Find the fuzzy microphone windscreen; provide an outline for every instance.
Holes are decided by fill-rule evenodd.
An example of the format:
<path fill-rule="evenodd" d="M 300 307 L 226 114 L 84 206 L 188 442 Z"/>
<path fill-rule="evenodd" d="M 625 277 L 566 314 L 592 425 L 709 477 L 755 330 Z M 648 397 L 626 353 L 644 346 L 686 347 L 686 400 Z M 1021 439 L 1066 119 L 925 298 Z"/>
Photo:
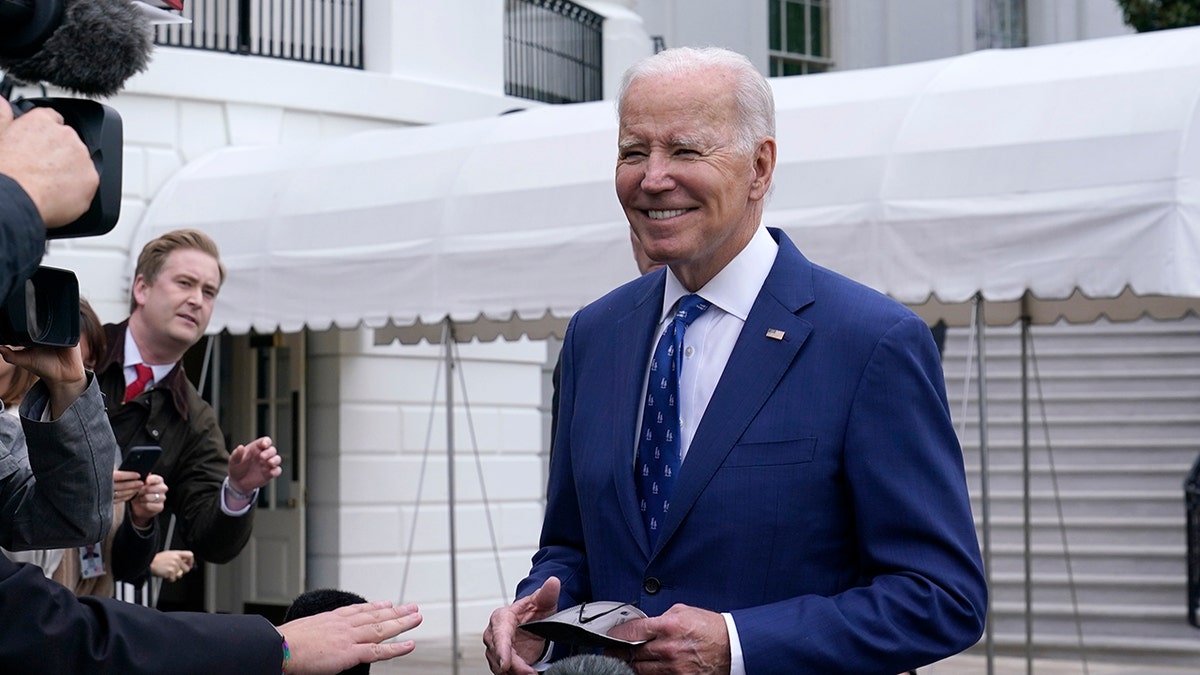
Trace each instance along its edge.
<path fill-rule="evenodd" d="M 82 95 L 105 97 L 117 93 L 129 78 L 147 68 L 153 47 L 153 40 L 150 23 L 128 0 L 36 0 L 36 2 L 61 2 L 65 5 L 60 24 L 49 28 L 50 32 L 39 50 L 26 57 L 0 56 L 0 67 L 14 79 L 29 84 L 50 84 Z M 0 54 L 6 51 L 0 39 Z"/>

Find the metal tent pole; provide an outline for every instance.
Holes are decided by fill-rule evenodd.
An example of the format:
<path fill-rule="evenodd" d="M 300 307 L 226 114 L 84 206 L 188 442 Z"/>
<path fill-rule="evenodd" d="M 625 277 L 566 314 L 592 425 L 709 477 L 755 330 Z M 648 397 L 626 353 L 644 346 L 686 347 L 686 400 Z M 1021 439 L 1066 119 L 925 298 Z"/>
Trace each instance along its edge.
<path fill-rule="evenodd" d="M 1031 534 L 1031 487 L 1030 467 L 1028 346 L 1030 326 L 1030 316 L 1023 314 L 1021 322 L 1021 395 L 1022 417 L 1022 469 L 1023 501 L 1023 538 L 1025 647 L 1026 673 L 1033 674 L 1032 640 L 1032 557 Z"/>
<path fill-rule="evenodd" d="M 452 648 L 451 654 L 453 667 L 452 671 L 454 675 L 458 675 L 460 658 L 457 589 L 455 469 L 454 465 L 455 455 L 454 428 L 453 375 L 454 366 L 452 344 L 454 339 L 453 322 L 448 316 L 443 323 L 442 341 L 445 349 L 447 448 L 448 505 L 450 572 Z"/>
<path fill-rule="evenodd" d="M 989 480 L 989 453 L 987 427 L 986 364 L 984 333 L 984 302 L 981 292 L 974 296 L 976 328 L 976 338 L 978 357 L 977 366 L 980 449 L 980 463 L 982 542 L 985 578 L 990 589 L 993 577 L 992 570 L 991 530 Z M 988 593 L 988 617 L 985 623 L 985 648 L 988 675 L 993 675 L 995 657 L 994 630 L 991 610 L 992 594 Z"/>

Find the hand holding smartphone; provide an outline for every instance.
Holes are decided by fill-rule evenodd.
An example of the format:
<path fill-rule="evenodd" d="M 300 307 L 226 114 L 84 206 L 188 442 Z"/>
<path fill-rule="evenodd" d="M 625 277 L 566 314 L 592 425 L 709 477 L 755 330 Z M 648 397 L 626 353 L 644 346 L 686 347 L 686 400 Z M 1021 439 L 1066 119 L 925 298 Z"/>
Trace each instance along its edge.
<path fill-rule="evenodd" d="M 143 482 L 157 462 L 162 453 L 162 448 L 158 446 L 135 446 L 126 454 L 119 468 L 120 471 L 134 471 L 138 473 Z"/>

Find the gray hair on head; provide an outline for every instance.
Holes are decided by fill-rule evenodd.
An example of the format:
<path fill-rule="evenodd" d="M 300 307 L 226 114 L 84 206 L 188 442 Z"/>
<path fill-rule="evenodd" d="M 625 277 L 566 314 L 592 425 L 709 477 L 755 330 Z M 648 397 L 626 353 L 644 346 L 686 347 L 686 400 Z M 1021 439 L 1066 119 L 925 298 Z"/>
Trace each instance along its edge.
<path fill-rule="evenodd" d="M 735 76 L 734 96 L 739 120 L 733 143 L 743 152 L 752 153 L 764 138 L 775 136 L 775 107 L 772 89 L 767 81 L 745 55 L 723 48 L 715 47 L 679 47 L 665 50 L 641 60 L 629 68 L 624 75 L 617 96 L 618 116 L 623 113 L 626 93 L 633 82 L 643 77 L 693 73 L 713 69 L 726 70 Z"/>
<path fill-rule="evenodd" d="M 544 675 L 636 675 L 634 671 L 624 662 L 613 657 L 594 654 L 580 654 L 555 662 L 550 668 L 546 670 Z"/>

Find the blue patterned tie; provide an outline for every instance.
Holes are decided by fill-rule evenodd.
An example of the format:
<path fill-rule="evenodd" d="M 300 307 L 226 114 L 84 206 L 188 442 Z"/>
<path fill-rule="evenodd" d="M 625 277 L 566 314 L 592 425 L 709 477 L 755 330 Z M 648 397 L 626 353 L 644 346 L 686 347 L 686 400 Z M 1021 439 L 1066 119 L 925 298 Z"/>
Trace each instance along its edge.
<path fill-rule="evenodd" d="M 681 298 L 674 316 L 657 344 L 650 367 L 635 473 L 639 490 L 640 506 L 652 547 L 656 542 L 669 506 L 675 480 L 681 461 L 679 394 L 679 374 L 682 362 L 682 345 L 686 327 L 711 306 L 700 296 L 692 294 Z"/>

